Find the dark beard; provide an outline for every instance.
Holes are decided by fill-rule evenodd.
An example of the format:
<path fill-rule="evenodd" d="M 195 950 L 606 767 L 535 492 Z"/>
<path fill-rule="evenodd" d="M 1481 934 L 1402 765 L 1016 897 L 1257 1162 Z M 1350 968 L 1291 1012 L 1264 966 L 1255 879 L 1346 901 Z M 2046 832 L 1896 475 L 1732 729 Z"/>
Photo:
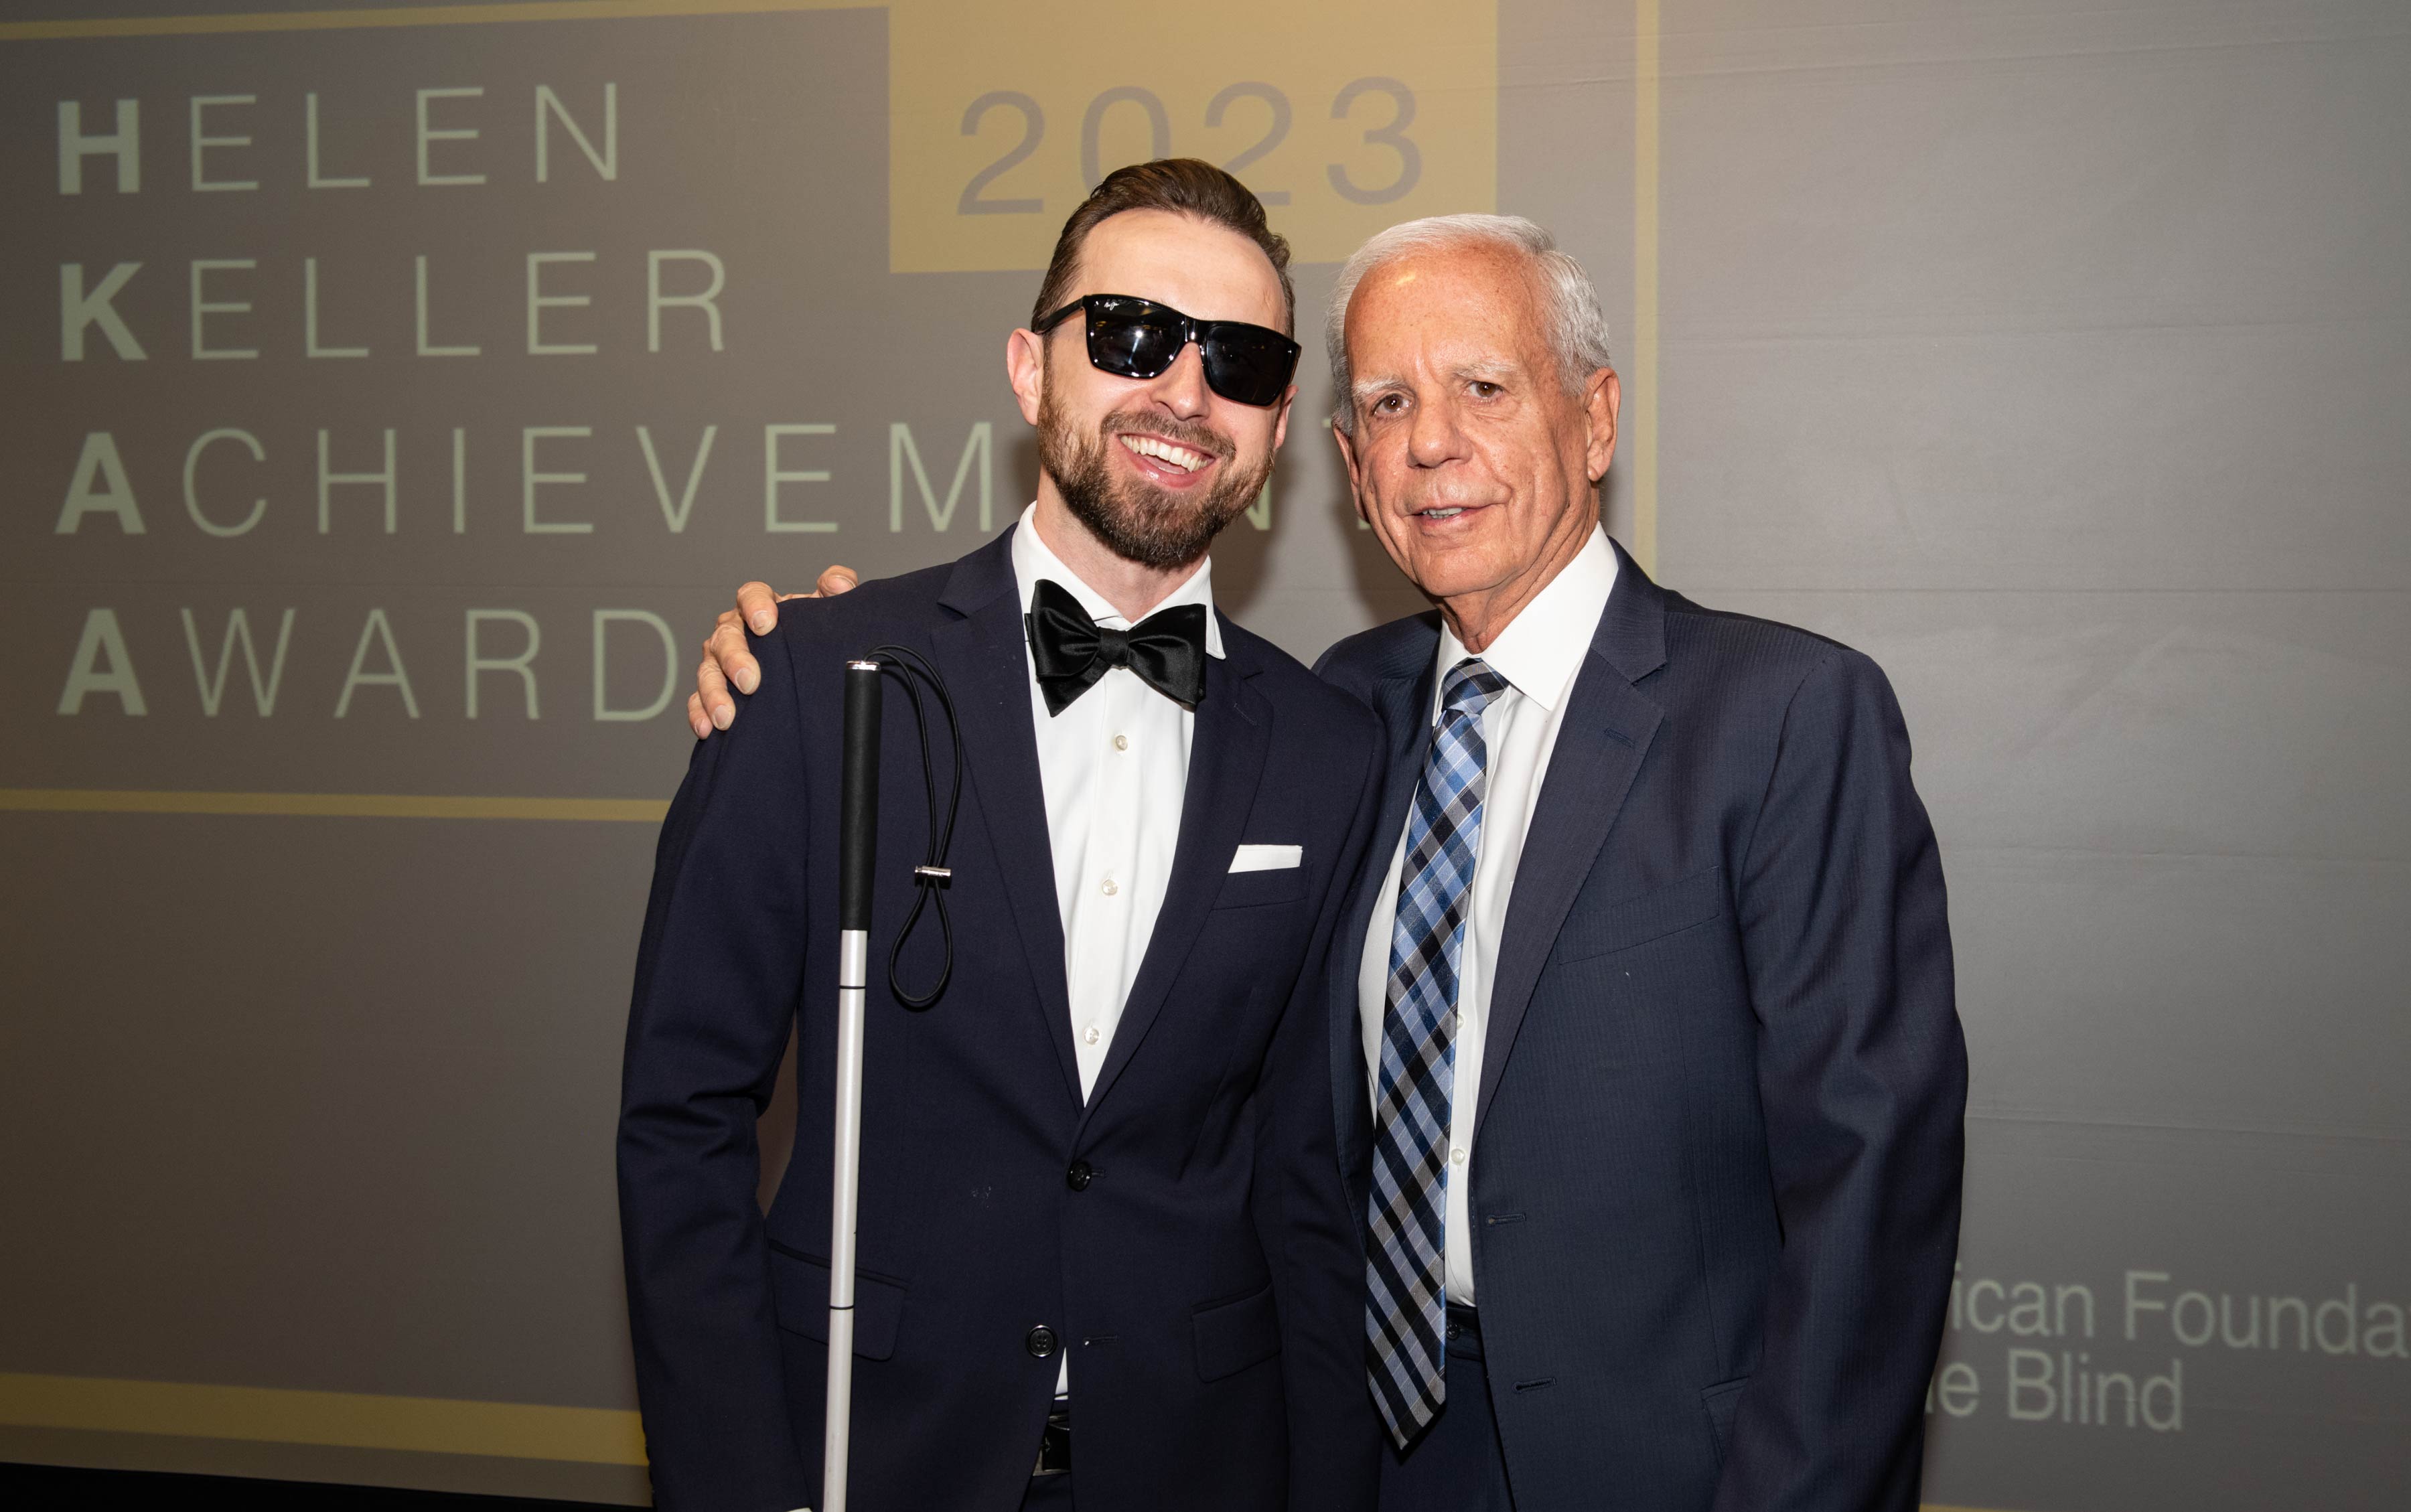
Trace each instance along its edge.
<path fill-rule="evenodd" d="M 1202 558 L 1214 537 L 1257 499 L 1272 469 L 1271 455 L 1251 471 L 1233 472 L 1231 443 L 1203 427 L 1159 419 L 1141 425 L 1125 416 L 1106 414 L 1094 437 L 1079 438 L 1055 407 L 1051 392 L 1043 397 L 1038 424 L 1042 466 L 1074 516 L 1119 558 L 1160 572 L 1191 564 Z M 1116 476 L 1106 451 L 1125 430 L 1146 430 L 1220 458 L 1224 472 L 1203 498 L 1192 502 L 1135 478 Z"/>

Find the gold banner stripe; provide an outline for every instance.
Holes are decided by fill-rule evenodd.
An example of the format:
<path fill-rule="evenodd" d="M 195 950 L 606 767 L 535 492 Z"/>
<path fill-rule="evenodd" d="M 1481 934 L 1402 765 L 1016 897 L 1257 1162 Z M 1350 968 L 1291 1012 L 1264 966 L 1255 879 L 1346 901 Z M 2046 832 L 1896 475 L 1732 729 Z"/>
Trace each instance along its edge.
<path fill-rule="evenodd" d="M 303 1390 L 0 1373 L 0 1425 L 153 1434 L 639 1466 L 647 1464 L 639 1417 L 633 1411 Z M 1988 1512 L 1980 1508 L 1924 1504 L 1920 1512 Z"/>
<path fill-rule="evenodd" d="M 239 816 L 606 821 L 660 823 L 668 810 L 666 800 L 501 796 L 49 789 L 0 789 L 0 811 L 179 814 Z"/>
<path fill-rule="evenodd" d="M 105 1432 L 622 1465 L 647 1464 L 638 1415 L 633 1411 L 260 1388 L 0 1373 L 0 1424 L 17 1427 Z"/>
<path fill-rule="evenodd" d="M 1633 505 L 1631 552 L 1645 574 L 1658 574 L 1658 283 L 1660 126 L 1660 0 L 1636 0 L 1635 175 L 1635 322 L 1630 383 L 1625 395 L 1629 408 Z"/>
<path fill-rule="evenodd" d="M 869 7 L 880 0 L 525 0 L 512 4 L 398 7 L 388 8 L 151 17 L 80 18 L 0 23 L 0 42 L 109 37 L 167 36 L 489 24 L 543 22 L 753 14 Z"/>

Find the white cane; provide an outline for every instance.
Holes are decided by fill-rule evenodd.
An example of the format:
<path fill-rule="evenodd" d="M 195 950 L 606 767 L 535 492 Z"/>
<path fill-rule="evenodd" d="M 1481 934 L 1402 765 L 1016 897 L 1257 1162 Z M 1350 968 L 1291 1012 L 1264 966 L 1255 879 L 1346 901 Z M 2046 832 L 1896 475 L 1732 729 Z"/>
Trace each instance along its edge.
<path fill-rule="evenodd" d="M 863 1062 L 872 874 L 875 856 L 882 666 L 877 661 L 849 661 L 844 680 L 839 851 L 839 915 L 840 936 L 838 1040 L 835 1077 L 829 1305 L 822 1512 L 845 1512 L 851 1409 Z"/>

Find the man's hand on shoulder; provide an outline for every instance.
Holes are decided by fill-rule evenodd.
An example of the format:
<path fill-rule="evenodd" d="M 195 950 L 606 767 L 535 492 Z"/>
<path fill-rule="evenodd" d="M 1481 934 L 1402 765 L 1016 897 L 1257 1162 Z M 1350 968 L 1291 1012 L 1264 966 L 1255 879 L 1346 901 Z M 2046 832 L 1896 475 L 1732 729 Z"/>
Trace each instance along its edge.
<path fill-rule="evenodd" d="M 779 594 L 766 583 L 751 580 L 738 589 L 736 607 L 722 613 L 704 647 L 704 656 L 696 675 L 696 690 L 687 703 L 688 720 L 698 739 L 708 738 L 714 729 L 726 730 L 738 712 L 729 689 L 751 694 L 759 684 L 759 665 L 747 647 L 747 632 L 767 633 L 778 624 L 777 604 L 789 599 L 833 596 L 851 590 L 859 580 L 853 569 L 833 564 L 819 574 L 814 593 Z"/>

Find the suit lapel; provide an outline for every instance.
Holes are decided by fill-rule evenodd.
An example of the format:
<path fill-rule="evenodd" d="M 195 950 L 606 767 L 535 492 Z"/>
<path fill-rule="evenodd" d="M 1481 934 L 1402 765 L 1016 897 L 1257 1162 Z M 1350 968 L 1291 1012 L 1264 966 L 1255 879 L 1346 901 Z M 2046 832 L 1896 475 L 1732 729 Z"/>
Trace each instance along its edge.
<path fill-rule="evenodd" d="M 1490 996 L 1475 1125 L 1478 1139 L 1538 980 L 1578 891 L 1589 875 L 1661 721 L 1664 711 L 1632 685 L 1664 663 L 1663 594 L 1618 546 L 1618 576 L 1571 697 L 1529 824 L 1507 914 Z"/>
<path fill-rule="evenodd" d="M 1156 923 L 1088 1104 L 1088 1119 L 1093 1117 L 1157 1018 L 1205 923 L 1246 826 L 1268 750 L 1271 707 L 1250 684 L 1256 668 L 1242 663 L 1246 648 L 1226 635 L 1227 657 L 1208 658 L 1206 697 L 1197 707 L 1178 836 L 1167 889 Z M 1069 1008 L 1065 1008 L 1063 1043 L 1069 1048 Z"/>
<path fill-rule="evenodd" d="M 1366 1222 L 1368 1195 L 1358 1176 L 1372 1136 L 1368 1090 L 1370 1070 L 1363 1055 L 1358 981 L 1369 924 L 1434 734 L 1430 719 L 1438 636 L 1436 616 L 1431 632 L 1412 639 L 1410 659 L 1404 654 L 1373 687 L 1374 705 L 1386 738 L 1385 770 L 1380 815 L 1362 872 L 1353 884 L 1335 937 L 1328 964 L 1331 1060 L 1339 1160 L 1355 1199 L 1352 1204 L 1360 1227 Z"/>
<path fill-rule="evenodd" d="M 1021 616 L 1012 571 L 1009 531 L 960 561 L 942 603 L 966 618 L 939 627 L 931 636 L 934 656 L 948 681 L 966 749 L 975 754 L 966 764 L 1015 918 L 1048 1038 L 1056 1047 L 1067 1094 L 1077 1103 L 1080 1079 L 1071 1032 L 1063 936 L 1033 725 Z"/>

